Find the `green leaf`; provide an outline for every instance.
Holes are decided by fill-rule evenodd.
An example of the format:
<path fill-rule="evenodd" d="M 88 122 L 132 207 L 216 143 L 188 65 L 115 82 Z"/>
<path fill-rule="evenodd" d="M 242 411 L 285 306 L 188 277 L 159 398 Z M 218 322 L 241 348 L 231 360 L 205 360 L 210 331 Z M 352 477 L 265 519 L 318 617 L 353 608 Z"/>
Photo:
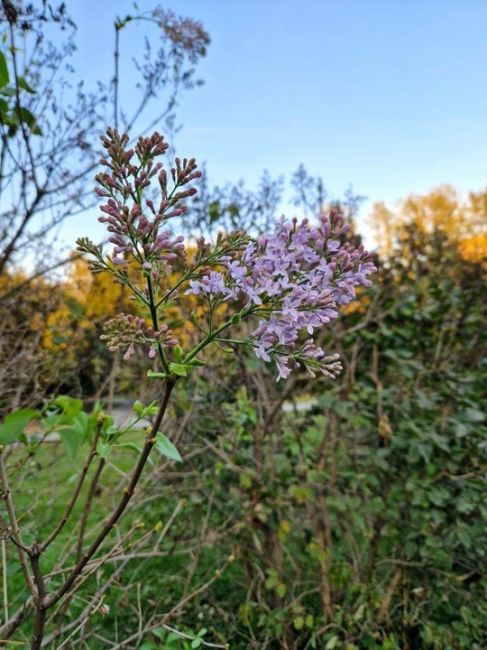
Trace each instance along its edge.
<path fill-rule="evenodd" d="M 185 365 L 177 363 L 170 363 L 169 366 L 170 371 L 174 374 L 178 376 L 186 377 L 187 375 L 187 368 Z"/>
<path fill-rule="evenodd" d="M 311 629 L 314 625 L 314 616 L 310 614 L 306 616 L 305 624 L 306 622 L 306 627 Z"/>
<path fill-rule="evenodd" d="M 28 125 L 34 135 L 42 135 L 42 131 L 38 125 L 35 117 L 30 110 L 24 107 L 19 107 L 16 111 L 20 118 L 21 122 L 22 122 Z"/>
<path fill-rule="evenodd" d="M 4 87 L 0 88 L 0 94 L 4 96 L 13 97 L 16 95 L 15 89 L 11 87 Z"/>
<path fill-rule="evenodd" d="M 173 443 L 163 434 L 159 432 L 156 438 L 156 449 L 164 456 L 168 458 L 177 462 L 182 462 L 183 460 L 177 449 Z"/>
<path fill-rule="evenodd" d="M 180 362 L 183 358 L 183 351 L 181 347 L 182 346 L 176 345 L 173 349 L 173 355 L 177 362 Z"/>
<path fill-rule="evenodd" d="M 114 417 L 106 415 L 103 420 L 101 433 L 103 438 L 109 437 L 111 435 L 111 431 L 114 426 L 113 422 L 113 418 Z"/>
<path fill-rule="evenodd" d="M 4 122 L 7 115 L 9 110 L 9 106 L 7 101 L 3 99 L 0 99 L 0 115 L 1 115 Z"/>
<path fill-rule="evenodd" d="M 179 644 L 181 640 L 181 637 L 177 634 L 173 632 L 166 637 L 165 641 L 167 645 L 171 644 L 171 648 L 173 647 L 172 644 L 173 642 L 177 642 L 179 646 Z"/>
<path fill-rule="evenodd" d="M 86 440 L 91 438 L 93 433 L 94 423 L 85 412 L 81 411 L 72 416 L 63 415 L 60 422 L 61 426 L 58 430 L 60 436 L 65 446 L 70 458 L 74 459 L 80 447 Z M 78 407 L 80 405 L 74 404 L 69 404 L 68 411 Z M 81 402 L 81 400 L 72 400 L 72 402 Z"/>
<path fill-rule="evenodd" d="M 150 370 L 148 370 L 147 373 L 147 377 L 150 378 L 166 378 L 167 376 L 165 373 L 157 372 Z"/>
<path fill-rule="evenodd" d="M 29 422 L 40 417 L 40 412 L 32 409 L 21 409 L 6 416 L 2 423 L 0 426 L 0 444 L 5 445 L 19 438 L 23 432 L 24 429 Z"/>
<path fill-rule="evenodd" d="M 243 472 L 240 476 L 240 485 L 245 489 L 250 489 L 252 485 L 252 477 L 250 474 Z"/>
<path fill-rule="evenodd" d="M 102 442 L 98 442 L 97 449 L 97 453 L 101 458 L 106 459 L 107 459 L 110 454 L 112 450 L 112 446 L 107 443 Z"/>
<path fill-rule="evenodd" d="M 6 86 L 9 82 L 9 74 L 7 65 L 6 60 L 4 55 L 1 51 L 0 54 L 0 87 L 2 87 Z"/>
<path fill-rule="evenodd" d="M 18 83 L 19 87 L 31 94 L 36 94 L 36 91 L 31 87 L 23 76 L 19 76 L 21 77 L 18 77 Z"/>
<path fill-rule="evenodd" d="M 152 634 L 157 638 L 160 640 L 163 640 L 166 635 L 165 630 L 162 628 L 156 628 L 152 630 Z M 179 638 L 176 634 L 176 638 L 179 639 Z"/>
<path fill-rule="evenodd" d="M 270 569 L 268 573 L 269 574 L 265 582 L 265 586 L 268 590 L 273 589 L 276 585 L 278 581 L 277 575 L 275 569 Z"/>
<path fill-rule="evenodd" d="M 465 410 L 465 416 L 468 421 L 473 422 L 483 422 L 485 419 L 485 413 L 476 409 L 470 407 Z"/>
<path fill-rule="evenodd" d="M 364 614 L 365 610 L 365 603 L 361 603 L 358 608 L 354 614 L 353 617 L 355 621 L 359 621 L 363 619 Z"/>
<path fill-rule="evenodd" d="M 285 596 L 287 589 L 286 585 L 283 583 L 278 583 L 278 584 L 276 587 L 275 591 L 278 597 L 282 598 Z"/>
<path fill-rule="evenodd" d="M 105 437 L 111 440 L 115 437 L 118 437 L 121 433 L 119 429 L 115 424 L 112 424 L 106 428 L 103 432 L 105 435 Z"/>
<path fill-rule="evenodd" d="M 61 395 L 54 400 L 54 404 L 60 406 L 66 416 L 71 417 L 75 416 L 82 411 L 83 405 L 82 400 L 65 395 Z"/>
<path fill-rule="evenodd" d="M 193 358 L 189 363 L 189 365 L 197 367 L 201 367 L 207 364 L 204 363 L 204 362 L 196 358 Z"/>
<path fill-rule="evenodd" d="M 122 449 L 124 448 L 129 449 L 136 452 L 136 453 L 140 453 L 141 451 L 141 447 L 132 442 L 127 442 L 125 443 L 115 444 L 110 446 L 111 448 Z"/>
<path fill-rule="evenodd" d="M 75 426 L 65 426 L 59 429 L 59 434 L 64 444 L 68 454 L 71 460 L 75 458 L 77 452 L 83 441 L 83 437 L 80 433 Z"/>
<path fill-rule="evenodd" d="M 300 630 L 304 627 L 304 625 L 305 621 L 303 616 L 296 616 L 293 621 L 294 628 L 299 631 Z"/>
<path fill-rule="evenodd" d="M 455 433 L 456 437 L 460 438 L 464 437 L 469 434 L 469 428 L 462 422 L 457 421 L 456 423 L 455 421 Z"/>
<path fill-rule="evenodd" d="M 220 218 L 221 214 L 220 206 L 218 200 L 214 200 L 216 201 L 211 202 L 208 207 L 208 213 L 210 220 L 210 224 L 212 224 Z"/>
<path fill-rule="evenodd" d="M 156 415 L 159 409 L 158 405 L 156 401 L 151 402 L 148 406 L 144 406 L 138 399 L 133 405 L 133 409 L 136 414 L 139 418 Z"/>
<path fill-rule="evenodd" d="M 467 549 L 471 547 L 472 540 L 471 539 L 469 535 L 467 530 L 463 529 L 459 529 L 457 533 L 458 538 L 463 545 L 463 546 L 467 548 Z"/>
<path fill-rule="evenodd" d="M 144 415 L 148 416 L 152 416 L 156 415 L 159 409 L 159 407 L 156 401 L 153 401 L 149 406 L 145 407 L 144 411 Z"/>

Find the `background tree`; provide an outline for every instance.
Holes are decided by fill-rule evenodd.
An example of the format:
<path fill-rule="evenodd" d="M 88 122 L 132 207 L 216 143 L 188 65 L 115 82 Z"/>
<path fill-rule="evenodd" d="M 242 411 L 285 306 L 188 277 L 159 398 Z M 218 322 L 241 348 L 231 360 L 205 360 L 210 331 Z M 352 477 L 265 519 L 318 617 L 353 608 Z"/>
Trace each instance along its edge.
<path fill-rule="evenodd" d="M 68 14 L 65 3 L 14 4 L 6 0 L 2 3 L 3 13 L 1 38 L 4 44 L 1 61 L 0 89 L 4 97 L 1 130 L 0 171 L 0 225 L 2 233 L 2 247 L 0 253 L 0 274 L 18 253 L 32 256 L 31 265 L 39 263 L 53 247 L 48 237 L 64 219 L 84 211 L 93 204 L 92 172 L 100 154 L 98 137 L 111 117 L 134 136 L 138 135 L 147 107 L 164 91 L 166 104 L 154 120 L 157 124 L 164 120 L 174 121 L 178 93 L 193 86 L 195 66 L 204 54 L 210 39 L 201 24 L 191 19 L 178 17 L 172 12 L 160 8 L 115 19 L 114 74 L 112 79 L 98 81 L 90 91 L 69 64 L 74 52 L 76 26 Z M 122 32 L 130 28 L 132 22 L 144 22 L 159 38 L 159 47 L 153 48 L 154 37 L 146 38 L 144 58 L 135 62 L 134 90 L 139 94 L 139 103 L 130 115 L 120 103 L 120 87 L 130 76 L 126 74 L 120 79 L 118 64 L 123 41 Z M 46 36 L 55 30 L 56 44 Z"/>
<path fill-rule="evenodd" d="M 59 331 L 61 323 L 76 319 L 76 302 L 61 289 L 58 269 L 72 260 L 72 254 L 62 256 L 63 246 L 58 237 L 60 226 L 65 220 L 88 210 L 95 204 L 91 177 L 100 155 L 99 136 L 112 118 L 129 130 L 135 138 L 146 126 L 148 108 L 163 97 L 162 109 L 149 120 L 173 126 L 179 94 L 199 83 L 195 76 L 196 64 L 205 54 L 210 38 L 200 23 L 159 7 L 145 12 L 137 12 L 114 20 L 113 78 L 98 80 L 89 90 L 72 67 L 77 29 L 69 15 L 66 3 L 27 3 L 4 0 L 1 5 L 0 40 L 2 47 L 0 53 L 0 303 L 4 315 L 2 332 L 3 368 L 9 368 L 8 386 L 2 386 L 2 410 L 39 400 L 47 385 L 53 390 L 67 380 L 66 387 L 74 385 L 66 376 L 62 381 L 52 373 L 59 359 L 76 348 L 70 345 L 80 338 L 80 332 L 73 333 L 71 344 L 66 343 L 67 331 Z M 125 32 L 132 29 L 132 22 L 146 26 L 145 50 L 141 60 L 134 60 L 134 75 L 119 75 L 119 60 Z M 140 99 L 131 113 L 122 103 L 130 82 L 133 86 L 129 94 Z M 36 304 L 36 329 L 32 331 L 30 311 Z M 46 302 L 40 297 L 49 288 L 54 292 Z M 46 364 L 45 353 L 49 342 L 51 360 Z M 14 402 L 10 401 L 12 385 L 17 385 Z M 17 356 L 20 347 L 25 353 Z M 16 356 L 18 363 L 9 362 Z M 22 359 L 29 360 L 26 368 Z"/>
<path fill-rule="evenodd" d="M 411 237 L 406 237 L 406 230 L 413 228 L 418 236 L 424 235 L 423 246 L 427 243 L 428 235 L 443 233 L 446 242 L 453 244 L 465 259 L 479 263 L 485 262 L 487 258 L 487 191 L 471 192 L 464 198 L 451 186 L 446 185 L 435 189 L 425 195 L 413 195 L 400 202 L 394 207 L 389 207 L 382 203 L 375 204 L 370 218 L 370 224 L 374 230 L 376 239 L 383 254 L 390 256 L 400 250 L 400 243 L 407 241 L 411 244 Z"/>

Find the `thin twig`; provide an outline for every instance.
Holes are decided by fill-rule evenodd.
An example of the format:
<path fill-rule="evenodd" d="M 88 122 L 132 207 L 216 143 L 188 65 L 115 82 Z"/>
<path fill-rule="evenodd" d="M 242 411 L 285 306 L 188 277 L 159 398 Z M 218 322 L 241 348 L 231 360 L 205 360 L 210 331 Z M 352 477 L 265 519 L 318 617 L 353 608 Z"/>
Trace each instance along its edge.
<path fill-rule="evenodd" d="M 93 501 L 96 493 L 100 477 L 105 465 L 105 459 L 101 457 L 98 466 L 90 484 L 88 495 L 87 495 L 80 523 L 80 527 L 77 544 L 76 561 L 79 561 L 82 555 L 83 546 L 88 519 Z"/>
<path fill-rule="evenodd" d="M 21 534 L 16 515 L 12 497 L 8 481 L 2 449 L 0 452 L 0 479 L 3 491 L 3 496 L 5 500 L 11 528 L 11 538 L 17 548 L 19 560 L 26 584 L 34 599 L 37 597 L 37 590 L 29 570 L 25 548 L 21 538 Z"/>
<path fill-rule="evenodd" d="M 7 567 L 7 554 L 6 543 L 5 539 L 1 539 L 2 565 L 3 594 L 4 623 L 4 624 L 8 624 L 9 618 L 8 595 Z"/>
<path fill-rule="evenodd" d="M 84 618 L 81 622 L 72 632 L 61 644 L 62 645 L 58 646 L 57 650 L 61 650 L 76 633 L 85 625 L 86 621 Z M 89 615 L 91 616 L 95 614 L 101 606 L 103 602 L 103 598 L 101 598 L 97 606 L 91 611 Z"/>
<path fill-rule="evenodd" d="M 232 559 L 228 558 L 221 568 L 216 570 L 214 575 L 205 583 L 189 594 L 178 603 L 160 619 L 155 623 L 143 629 L 142 634 L 138 632 L 127 638 L 117 645 L 113 646 L 111 650 L 119 650 L 124 647 L 129 643 L 133 641 L 137 641 L 143 634 L 165 625 L 167 620 L 168 620 L 185 605 L 201 593 L 207 590 L 215 581 L 219 579 L 229 563 Z M 229 647 L 224 645 L 219 647 L 227 648 Z"/>
<path fill-rule="evenodd" d="M 90 450 L 83 464 L 82 468 L 76 487 L 70 500 L 59 522 L 45 541 L 39 545 L 39 553 L 43 553 L 56 538 L 62 530 L 67 522 L 72 511 L 78 499 L 87 474 L 92 461 L 97 453 L 97 445 L 100 435 L 103 423 L 101 420 L 97 424 L 95 433 Z"/>

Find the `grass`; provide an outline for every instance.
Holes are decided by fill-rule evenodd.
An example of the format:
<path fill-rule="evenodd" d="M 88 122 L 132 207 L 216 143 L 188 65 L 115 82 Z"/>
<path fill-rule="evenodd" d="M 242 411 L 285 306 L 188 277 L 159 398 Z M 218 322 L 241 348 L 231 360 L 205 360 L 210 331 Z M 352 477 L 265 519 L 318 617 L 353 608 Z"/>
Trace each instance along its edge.
<path fill-rule="evenodd" d="M 10 485 L 24 544 L 29 544 L 46 538 L 61 518 L 71 497 L 88 449 L 88 444 L 82 447 L 74 459 L 70 460 L 62 442 L 49 442 L 40 445 L 33 456 L 27 457 L 25 449 L 18 447 L 12 451 L 7 463 Z M 101 487 L 92 504 L 87 527 L 88 532 L 109 513 L 118 500 L 118 496 L 134 463 L 135 452 L 128 449 L 112 451 L 102 476 Z M 80 495 L 66 525 L 42 557 L 41 565 L 44 575 L 53 570 L 62 558 L 66 556 L 67 566 L 73 565 L 80 521 L 92 477 L 96 470 L 97 458 L 90 467 Z M 9 600 L 11 614 L 27 594 L 16 552 L 12 544 L 7 544 L 7 569 L 9 581 Z M 138 445 L 143 443 L 144 433 L 127 433 L 127 440 Z M 123 535 L 133 521 L 133 516 L 126 521 L 121 518 L 116 534 Z M 7 515 L 4 509 L 2 516 L 5 521 Z M 106 543 L 104 548 L 109 548 L 110 544 Z"/>

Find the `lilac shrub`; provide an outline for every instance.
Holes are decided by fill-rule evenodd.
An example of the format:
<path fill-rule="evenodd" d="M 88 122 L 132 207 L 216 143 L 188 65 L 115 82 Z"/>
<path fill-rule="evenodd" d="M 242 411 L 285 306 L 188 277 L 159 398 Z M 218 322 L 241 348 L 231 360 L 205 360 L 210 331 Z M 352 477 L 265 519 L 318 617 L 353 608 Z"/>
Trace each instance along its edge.
<path fill-rule="evenodd" d="M 102 337 L 111 351 L 121 351 L 127 360 L 139 346 L 156 367 L 147 373 L 161 382 L 160 398 L 150 406 L 134 403 L 135 420 L 121 429 L 97 406 L 92 414 L 82 413 L 80 401 L 61 396 L 44 413 L 28 409 L 13 414 L 3 422 L 3 440 L 7 443 L 20 436 L 27 422 L 38 418 L 44 435 L 62 429 L 72 456 L 84 441 L 91 445 L 61 518 L 44 540 L 36 539 L 27 546 L 19 528 L 0 444 L 0 481 L 7 504 L 11 538 L 15 545 L 29 597 L 11 620 L 0 626 L 0 639 L 9 639 L 33 609 L 35 619 L 30 648 L 38 650 L 48 643 L 43 641 L 49 610 L 68 612 L 68 605 L 106 539 L 121 518 L 140 483 L 141 476 L 154 447 L 173 462 L 183 460 L 173 443 L 160 431 L 176 382 L 202 363 L 201 355 L 208 346 L 244 346 L 265 362 L 276 364 L 278 381 L 301 367 L 313 376 L 318 372 L 332 379 L 341 368 L 338 355 L 325 353 L 314 341 L 315 333 L 338 316 L 338 309 L 355 298 L 357 287 L 369 285 L 368 277 L 375 269 L 366 251 L 346 241 L 347 226 L 337 210 L 318 217 L 317 222 L 279 219 L 272 231 L 256 239 L 246 232 L 220 233 L 213 244 L 202 239 L 187 242 L 173 230 L 188 211 L 188 201 L 196 192 L 194 184 L 200 176 L 194 159 L 175 159 L 175 165 L 167 170 L 160 161 L 169 146 L 158 133 L 141 139 L 131 149 L 128 136 L 110 128 L 102 139 L 107 157 L 101 161 L 106 170 L 97 176 L 97 193 L 103 200 L 100 219 L 107 227 L 111 249 L 108 253 L 87 238 L 78 240 L 78 249 L 90 255 L 90 268 L 94 273 L 107 272 L 129 289 L 140 310 L 134 314 L 120 314 L 106 323 Z M 92 462 L 98 460 L 85 501 L 84 520 L 85 524 L 105 463 L 112 450 L 134 449 L 138 452 L 115 505 L 87 541 L 84 524 L 80 524 L 76 560 L 65 572 L 44 573 L 40 559 L 64 528 L 76 505 Z M 204 307 L 190 317 L 200 337 L 194 346 L 184 351 L 180 343 L 185 338 L 169 328 L 166 310 L 189 294 Z M 124 436 L 145 418 L 152 417 L 152 424 L 146 428 L 142 448 L 131 442 L 122 442 Z M 94 560 L 99 568 L 111 554 Z M 58 581 L 49 578 L 60 573 Z"/>
<path fill-rule="evenodd" d="M 326 354 L 314 341 L 315 332 L 339 316 L 338 308 L 355 299 L 357 287 L 370 285 L 369 275 L 376 270 L 367 251 L 346 241 L 347 225 L 338 210 L 319 215 L 315 224 L 307 219 L 278 220 L 271 232 L 256 239 L 243 232 L 221 233 L 213 246 L 202 238 L 196 241 L 196 252 L 189 260 L 183 236 L 174 234 L 173 226 L 188 210 L 187 199 L 197 192 L 193 184 L 201 175 L 194 160 L 176 158 L 174 166 L 168 171 L 159 160 L 169 147 L 158 132 L 129 148 L 129 137 L 109 128 L 102 141 L 108 157 L 100 162 L 109 170 L 97 176 L 97 194 L 105 199 L 99 220 L 106 224 L 113 249 L 106 255 L 88 239 L 78 240 L 78 249 L 92 255 L 91 268 L 93 272 L 108 271 L 131 290 L 150 315 L 151 325 L 136 316 L 120 315 L 106 324 L 104 338 L 111 350 L 125 350 L 125 359 L 132 354 L 136 345 L 146 346 L 150 358 L 158 356 L 162 371 L 149 373 L 164 380 L 186 375 L 191 367 L 202 364 L 199 355 L 208 345 L 229 342 L 251 348 L 257 357 L 276 366 L 278 380 L 285 378 L 295 369 L 302 368 L 314 377 L 317 372 L 332 379 L 342 368 L 337 354 Z M 200 322 L 193 318 L 201 334 L 200 342 L 192 349 L 185 351 L 178 345 L 177 334 L 161 323 L 166 308 L 184 294 L 199 296 L 206 305 L 206 320 Z M 243 319 L 251 319 L 254 324 L 249 335 L 239 339 L 239 325 Z M 229 316 L 223 323 L 216 323 L 217 307 L 225 306 Z M 164 286 L 168 277 L 177 278 L 171 287 Z"/>

